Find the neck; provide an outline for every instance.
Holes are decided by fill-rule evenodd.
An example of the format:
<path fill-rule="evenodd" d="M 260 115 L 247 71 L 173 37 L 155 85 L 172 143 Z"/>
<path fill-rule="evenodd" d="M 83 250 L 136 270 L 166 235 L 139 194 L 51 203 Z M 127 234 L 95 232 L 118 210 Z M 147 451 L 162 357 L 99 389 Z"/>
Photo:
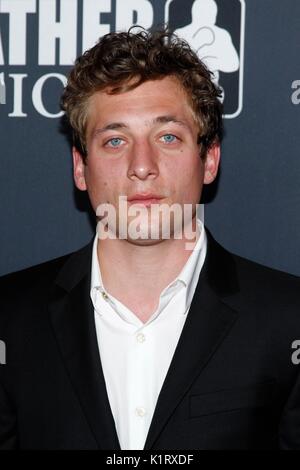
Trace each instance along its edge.
<path fill-rule="evenodd" d="M 197 230 L 197 239 L 192 241 L 185 238 L 179 239 L 172 239 L 157 241 L 153 244 L 143 245 L 135 244 L 123 239 L 112 239 L 98 240 L 98 259 L 103 283 L 105 288 L 108 292 L 127 306 L 143 321 L 147 320 L 155 310 L 158 304 L 160 295 L 163 289 L 177 277 L 191 254 L 193 249 L 186 250 L 186 243 L 190 244 L 190 248 L 195 246 L 199 233 L 195 217 L 192 221 L 193 232 Z"/>

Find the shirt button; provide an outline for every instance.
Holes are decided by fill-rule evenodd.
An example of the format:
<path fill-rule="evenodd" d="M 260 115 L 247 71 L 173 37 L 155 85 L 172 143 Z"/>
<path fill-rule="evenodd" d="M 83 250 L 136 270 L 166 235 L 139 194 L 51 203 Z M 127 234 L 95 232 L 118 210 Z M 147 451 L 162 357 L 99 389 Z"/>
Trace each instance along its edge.
<path fill-rule="evenodd" d="M 106 300 L 108 299 L 108 295 L 103 291 L 102 293 L 102 297 Z"/>
<path fill-rule="evenodd" d="M 146 411 L 145 408 L 141 407 L 137 407 L 136 410 L 136 412 L 137 416 L 142 417 L 144 417 L 146 415 Z"/>
<path fill-rule="evenodd" d="M 138 333 L 140 334 L 137 334 L 136 338 L 139 343 L 143 343 L 145 340 L 146 339 L 144 334 L 142 333 Z"/>

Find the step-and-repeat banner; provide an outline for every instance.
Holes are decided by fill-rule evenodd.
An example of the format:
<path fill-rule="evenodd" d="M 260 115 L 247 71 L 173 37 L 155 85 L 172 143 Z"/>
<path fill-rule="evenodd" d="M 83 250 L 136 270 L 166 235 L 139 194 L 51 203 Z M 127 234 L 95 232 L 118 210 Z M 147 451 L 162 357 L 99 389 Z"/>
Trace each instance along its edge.
<path fill-rule="evenodd" d="M 300 27 L 300 0 L 165 0 L 0 0 L 0 189 L 1 193 L 0 274 L 16 271 L 75 250 L 90 240 L 94 232 L 93 216 L 89 210 L 86 196 L 74 189 L 70 145 L 64 130 L 59 102 L 68 72 L 76 57 L 95 43 L 100 36 L 115 30 L 126 30 L 136 23 L 150 30 L 168 22 L 171 30 L 186 39 L 214 74 L 214 80 L 221 86 L 224 105 L 225 137 L 222 146 L 222 163 L 219 177 L 211 187 L 207 187 L 203 199 L 205 203 L 205 222 L 217 240 L 231 251 L 272 267 L 300 275 Z"/>

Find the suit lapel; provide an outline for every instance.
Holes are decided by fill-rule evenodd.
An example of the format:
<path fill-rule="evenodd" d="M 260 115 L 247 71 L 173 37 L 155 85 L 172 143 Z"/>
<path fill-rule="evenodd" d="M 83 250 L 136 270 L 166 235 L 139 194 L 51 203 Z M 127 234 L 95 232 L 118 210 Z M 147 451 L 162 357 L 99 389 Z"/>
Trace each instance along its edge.
<path fill-rule="evenodd" d="M 106 390 L 105 382 L 102 370 L 94 321 L 94 312 L 92 303 L 90 299 L 90 279 L 92 243 L 70 257 L 58 276 L 52 297 L 49 304 L 50 318 L 63 361 L 94 436 L 100 449 L 120 449 L 113 418 Z"/>
<path fill-rule="evenodd" d="M 232 327 L 237 317 L 237 312 L 223 302 L 223 298 L 235 292 L 238 288 L 236 280 L 234 263 L 231 255 L 218 245 L 208 232 L 208 246 L 206 258 L 186 321 L 173 358 L 158 399 L 157 404 L 144 448 L 150 450 L 175 409 L 220 345 Z"/>

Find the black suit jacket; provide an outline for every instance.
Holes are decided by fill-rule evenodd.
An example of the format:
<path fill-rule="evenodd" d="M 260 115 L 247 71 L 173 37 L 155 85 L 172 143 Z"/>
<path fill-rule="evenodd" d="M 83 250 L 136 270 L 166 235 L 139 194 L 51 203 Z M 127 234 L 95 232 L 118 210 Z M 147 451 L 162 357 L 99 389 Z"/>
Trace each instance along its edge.
<path fill-rule="evenodd" d="M 300 285 L 299 278 L 263 267 L 227 252 L 208 234 L 208 252 L 186 322 L 159 397 L 144 449 L 300 449 L 300 366 L 293 364 L 291 357 L 294 351 L 291 346 L 295 339 L 300 339 Z M 44 449 L 120 449 L 105 386 L 95 331 L 93 307 L 90 298 L 90 280 L 92 243 L 75 253 L 4 277 L 0 281 L 0 339 L 6 342 L 6 365 L 0 365 L 0 448 Z"/>

